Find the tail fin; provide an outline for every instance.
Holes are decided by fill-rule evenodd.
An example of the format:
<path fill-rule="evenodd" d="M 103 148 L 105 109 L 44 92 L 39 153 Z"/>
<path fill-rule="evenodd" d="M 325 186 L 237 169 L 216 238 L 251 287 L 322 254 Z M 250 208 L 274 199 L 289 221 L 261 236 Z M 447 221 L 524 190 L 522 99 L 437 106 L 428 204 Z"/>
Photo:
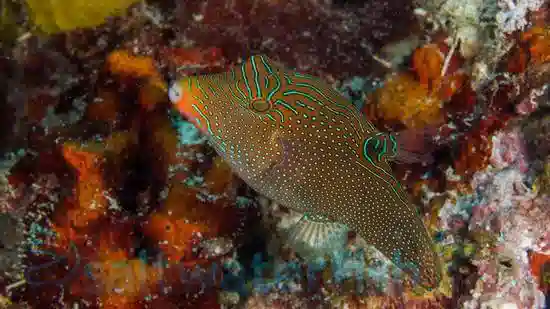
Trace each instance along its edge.
<path fill-rule="evenodd" d="M 380 162 L 385 160 L 389 160 L 401 163 L 422 163 L 431 164 L 434 160 L 431 154 L 435 148 L 434 137 L 437 132 L 437 128 L 433 127 L 428 127 L 421 129 L 412 129 L 394 133 L 378 132 L 374 132 L 366 137 L 363 146 L 365 157 L 376 162 Z"/>

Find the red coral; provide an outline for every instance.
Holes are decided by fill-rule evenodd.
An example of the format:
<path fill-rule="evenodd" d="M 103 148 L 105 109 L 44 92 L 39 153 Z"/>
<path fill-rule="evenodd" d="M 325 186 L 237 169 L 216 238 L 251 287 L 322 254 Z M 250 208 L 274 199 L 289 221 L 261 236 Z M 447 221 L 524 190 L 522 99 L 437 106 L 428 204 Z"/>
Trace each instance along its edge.
<path fill-rule="evenodd" d="M 85 118 L 89 121 L 102 121 L 113 124 L 117 122 L 121 116 L 122 111 L 121 104 L 115 92 L 107 89 L 99 89 L 96 98 L 89 104 L 87 106 L 85 114 Z"/>
<path fill-rule="evenodd" d="M 426 87 L 431 91 L 440 87 L 441 80 L 442 78 L 441 73 L 444 61 L 444 55 L 436 44 L 429 44 L 415 50 L 413 54 L 413 67 L 418 76 L 420 83 Z"/>
<path fill-rule="evenodd" d="M 517 86 L 514 81 L 508 80 L 503 76 L 499 76 L 494 79 L 492 86 L 487 88 L 484 92 L 488 100 L 487 105 L 490 115 L 510 116 L 514 111 L 514 105 L 512 99 L 514 94 L 517 90 Z"/>
<path fill-rule="evenodd" d="M 135 144 L 135 132 L 130 131 L 122 133 L 116 133 L 110 136 L 102 142 L 90 142 L 86 144 L 80 144 L 73 142 L 68 142 L 63 145 L 62 152 L 66 160 L 76 171 L 76 194 L 78 202 L 77 207 L 71 210 L 75 225 L 80 226 L 84 226 L 104 215 L 106 211 L 113 199 L 110 184 L 106 183 L 104 178 L 106 166 L 109 166 L 111 182 L 115 184 L 122 179 L 121 172 L 121 168 L 122 160 L 119 159 Z"/>
<path fill-rule="evenodd" d="M 459 119 L 463 119 L 467 116 L 474 111 L 474 108 L 477 103 L 477 95 L 474 89 L 470 86 L 470 82 L 467 78 L 463 83 L 463 87 L 457 90 L 455 94 L 451 97 L 450 101 L 446 105 L 447 109 L 451 112 L 453 118 Z"/>
<path fill-rule="evenodd" d="M 137 56 L 131 55 L 128 51 L 122 50 L 117 50 L 108 55 L 107 61 L 108 67 L 111 72 L 116 75 L 127 76 L 139 78 L 143 78 L 160 79 L 156 66 L 153 59 L 149 57 Z"/>
<path fill-rule="evenodd" d="M 475 172 L 483 169 L 488 165 L 492 147 L 492 143 L 488 136 L 481 132 L 477 131 L 464 137 L 460 145 L 459 156 L 454 163 L 454 167 L 458 175 L 467 177 L 471 177 Z"/>
<path fill-rule="evenodd" d="M 200 236 L 209 232 L 208 226 L 201 224 L 190 223 L 188 219 L 164 214 L 153 214 L 147 221 L 144 227 L 144 233 L 152 239 L 157 241 L 158 245 L 163 251 L 169 261 L 175 262 L 185 259 L 193 259 L 192 250 L 198 243 L 202 237 Z"/>
<path fill-rule="evenodd" d="M 37 124 L 43 120 L 47 113 L 47 109 L 55 107 L 59 103 L 58 98 L 46 93 L 38 93 L 30 97 L 25 103 L 24 110 L 24 114 L 26 118 L 30 123 Z"/>
<path fill-rule="evenodd" d="M 537 278 L 539 288 L 544 292 L 548 293 L 550 290 L 550 255 L 540 253 L 536 252 L 530 252 L 529 257 L 531 269 L 531 272 L 535 278 Z"/>
<path fill-rule="evenodd" d="M 154 178 L 162 183 L 168 183 L 171 177 L 175 177 L 179 179 L 184 179 L 188 176 L 188 172 L 178 172 L 173 175 L 169 174 L 169 170 L 180 170 L 177 168 L 184 167 L 189 169 L 197 163 L 193 160 L 194 156 L 184 156 L 183 153 L 198 153 L 202 151 L 204 146 L 199 144 L 189 146 L 180 144 L 177 131 L 173 128 L 172 124 L 166 112 L 162 110 L 156 110 L 147 114 L 142 126 L 144 132 L 143 136 L 142 147 L 150 152 L 150 164 Z"/>
<path fill-rule="evenodd" d="M 206 69 L 205 73 L 211 71 L 226 65 L 226 60 L 221 49 L 216 47 L 204 48 L 206 49 L 196 48 L 165 48 L 161 49 L 160 56 L 170 67 L 171 65 L 173 71 L 184 69 Z"/>
<path fill-rule="evenodd" d="M 506 71 L 512 73 L 523 73 L 527 68 L 529 60 L 529 54 L 527 50 L 522 46 L 516 46 L 512 48 L 512 49 L 507 58 L 506 65 Z"/>

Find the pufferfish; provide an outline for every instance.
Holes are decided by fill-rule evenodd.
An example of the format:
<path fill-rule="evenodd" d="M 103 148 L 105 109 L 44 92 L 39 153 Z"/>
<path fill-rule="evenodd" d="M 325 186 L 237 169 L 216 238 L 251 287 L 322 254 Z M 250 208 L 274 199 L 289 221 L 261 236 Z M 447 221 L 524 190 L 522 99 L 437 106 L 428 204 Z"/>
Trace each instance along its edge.
<path fill-rule="evenodd" d="M 228 162 L 234 172 L 256 191 L 277 202 L 296 211 L 346 225 L 363 237 L 366 242 L 375 247 L 422 286 L 429 289 L 438 286 L 441 277 L 438 258 L 433 248 L 433 243 L 416 209 L 393 174 L 388 162 L 398 156 L 400 139 L 398 135 L 379 131 L 359 113 L 352 103 L 320 78 L 292 70 L 264 55 L 256 55 L 222 73 L 185 77 L 171 84 L 168 94 L 170 100 L 181 113 L 206 135 L 218 154 Z"/>

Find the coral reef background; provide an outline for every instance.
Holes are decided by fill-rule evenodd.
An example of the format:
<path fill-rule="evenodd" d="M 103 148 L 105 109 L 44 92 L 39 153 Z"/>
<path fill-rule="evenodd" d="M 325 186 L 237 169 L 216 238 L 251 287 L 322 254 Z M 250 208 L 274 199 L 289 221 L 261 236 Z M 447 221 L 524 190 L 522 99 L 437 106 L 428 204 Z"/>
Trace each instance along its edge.
<path fill-rule="evenodd" d="M 0 217 L 0 307 L 13 308 L 543 308 L 550 292 L 550 39 L 548 4 L 541 0 L 412 0 L 384 1 L 320 0 L 200 0 L 35 1 L 0 0 Z M 421 290 L 353 232 L 338 224 L 324 225 L 312 237 L 304 226 L 303 216 L 259 196 L 233 174 L 196 129 L 171 108 L 166 92 L 168 81 L 187 75 L 219 72 L 253 54 L 264 54 L 286 65 L 331 81 L 380 130 L 396 131 L 434 128 L 433 162 L 422 164 L 395 164 L 394 168 L 433 236 L 443 263 L 444 281 L 434 292 Z"/>

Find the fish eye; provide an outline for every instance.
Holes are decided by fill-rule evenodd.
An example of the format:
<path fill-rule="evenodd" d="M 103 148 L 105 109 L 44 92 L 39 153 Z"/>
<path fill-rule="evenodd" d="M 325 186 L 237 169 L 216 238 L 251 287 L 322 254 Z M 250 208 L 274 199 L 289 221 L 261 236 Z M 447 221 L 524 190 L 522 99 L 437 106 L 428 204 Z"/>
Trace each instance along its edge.
<path fill-rule="evenodd" d="M 183 96 L 183 91 L 182 87 L 178 84 L 177 83 L 173 83 L 170 87 L 168 93 L 169 98 L 172 103 L 175 104 L 181 100 Z"/>
<path fill-rule="evenodd" d="M 254 99 L 250 104 L 251 107 L 254 111 L 259 112 L 261 113 L 266 112 L 271 108 L 271 103 L 268 101 L 258 98 L 259 99 Z"/>

